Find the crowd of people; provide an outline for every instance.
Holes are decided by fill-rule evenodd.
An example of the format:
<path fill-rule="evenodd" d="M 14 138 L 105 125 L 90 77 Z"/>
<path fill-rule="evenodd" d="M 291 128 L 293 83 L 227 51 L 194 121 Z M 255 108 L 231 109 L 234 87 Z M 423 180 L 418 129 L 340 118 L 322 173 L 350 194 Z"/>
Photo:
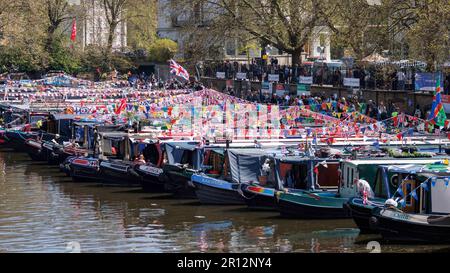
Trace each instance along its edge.
<path fill-rule="evenodd" d="M 271 61 L 264 62 L 253 60 L 248 63 L 242 63 L 235 61 L 231 61 L 203 63 L 199 65 L 199 69 L 202 76 L 215 78 L 217 72 L 221 72 L 225 73 L 225 79 L 237 79 L 238 73 L 244 73 L 248 81 L 268 81 L 268 74 L 279 74 L 279 83 L 291 84 L 299 83 L 299 76 L 312 77 L 313 84 L 322 85 L 328 85 L 336 87 L 343 87 L 343 78 L 356 78 L 360 79 L 360 88 L 365 89 L 398 90 L 415 90 L 415 76 L 416 72 L 421 72 L 423 68 L 415 67 L 399 67 L 395 65 L 356 64 L 350 69 L 336 63 L 314 62 L 292 65 L 281 65 L 275 57 L 269 60 Z M 444 80 L 444 87 L 448 92 L 450 78 L 446 77 Z"/>
<path fill-rule="evenodd" d="M 357 96 L 341 97 L 340 98 L 335 94 L 328 96 L 315 96 L 307 94 L 295 95 L 289 94 L 279 95 L 275 94 L 269 95 L 263 95 L 258 91 L 249 91 L 243 98 L 251 102 L 264 103 L 268 103 L 280 106 L 282 108 L 286 108 L 292 106 L 310 106 L 314 105 L 314 110 L 325 114 L 336 113 L 340 113 L 344 112 L 344 105 L 347 112 L 352 112 L 356 111 L 377 120 L 385 120 L 401 110 L 398 104 L 394 102 L 385 103 L 384 101 L 380 101 L 378 105 L 374 100 L 366 100 Z M 419 104 L 414 107 L 408 107 L 409 110 L 405 113 L 418 118 L 425 119 L 430 115 L 430 106 L 421 107 Z M 236 95 L 232 88 L 226 88 L 223 92 L 229 95 Z M 331 107 L 322 107 L 324 103 L 328 104 L 331 103 Z"/>

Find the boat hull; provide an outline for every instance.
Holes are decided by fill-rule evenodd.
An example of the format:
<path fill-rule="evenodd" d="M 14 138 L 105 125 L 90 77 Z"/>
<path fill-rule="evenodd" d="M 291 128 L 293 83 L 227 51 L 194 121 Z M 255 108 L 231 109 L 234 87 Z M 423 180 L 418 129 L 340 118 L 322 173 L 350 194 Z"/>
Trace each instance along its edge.
<path fill-rule="evenodd" d="M 110 186 L 136 187 L 141 186 L 141 179 L 139 175 L 134 171 L 132 165 L 120 162 L 116 162 L 102 161 L 100 164 L 100 175 L 102 184 Z"/>
<path fill-rule="evenodd" d="M 99 160 L 95 158 L 75 158 L 70 161 L 69 166 L 69 172 L 74 181 L 98 182 L 100 178 Z"/>
<path fill-rule="evenodd" d="M 347 199 L 328 196 L 321 196 L 317 193 L 307 192 L 294 194 L 286 193 L 281 193 L 278 202 L 278 208 L 282 217 L 290 218 L 311 219 L 331 219 L 350 218 L 348 211 L 344 209 L 343 205 L 347 200 Z"/>
<path fill-rule="evenodd" d="M 376 207 L 383 204 L 381 203 L 367 204 L 363 204 L 362 198 L 353 198 L 344 204 L 344 205 L 353 219 L 353 220 L 360 230 L 360 234 L 373 234 L 378 232 L 371 227 L 370 223 L 372 215 L 372 210 Z"/>
<path fill-rule="evenodd" d="M 243 196 L 243 198 L 249 209 L 255 210 L 276 211 L 278 210 L 277 205 L 275 194 L 275 190 L 267 188 L 245 184 L 241 184 L 241 188 Z"/>
<path fill-rule="evenodd" d="M 242 197 L 237 191 L 239 184 L 221 180 L 201 175 L 195 175 L 195 173 L 192 177 L 192 182 L 195 188 L 195 192 L 197 197 L 202 204 L 213 205 L 245 205 L 245 202 Z"/>
<path fill-rule="evenodd" d="M 194 187 L 190 186 L 191 177 L 193 173 L 177 167 L 175 166 L 164 166 L 164 174 L 165 186 L 166 190 L 172 193 L 174 197 L 178 198 L 187 199 L 197 199 L 197 195 L 196 195 Z"/>
<path fill-rule="evenodd" d="M 414 243 L 431 243 L 435 244 L 448 243 L 450 242 L 450 222 L 447 218 L 447 223 L 443 225 L 430 224 L 424 221 L 417 221 L 409 214 L 398 212 L 394 212 L 390 210 L 384 210 L 380 208 L 376 208 L 372 211 L 372 215 L 375 219 L 371 220 L 372 226 L 382 235 L 385 240 L 397 242 Z"/>
<path fill-rule="evenodd" d="M 143 191 L 148 192 L 166 192 L 166 190 L 163 175 L 163 170 L 160 168 L 154 166 L 142 165 L 138 165 L 135 167 L 135 171 L 141 176 L 141 184 Z"/>

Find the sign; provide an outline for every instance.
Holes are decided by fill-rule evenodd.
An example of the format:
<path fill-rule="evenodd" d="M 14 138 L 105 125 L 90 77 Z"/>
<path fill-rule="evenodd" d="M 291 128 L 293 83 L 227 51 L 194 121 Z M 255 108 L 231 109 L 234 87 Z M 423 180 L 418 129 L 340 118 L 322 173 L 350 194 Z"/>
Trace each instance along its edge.
<path fill-rule="evenodd" d="M 343 84 L 345 85 L 343 86 L 351 87 L 355 87 L 359 88 L 360 86 L 360 79 L 358 78 L 344 78 Z"/>
<path fill-rule="evenodd" d="M 441 94 L 441 97 L 445 112 L 446 114 L 450 113 L 450 95 L 447 95 Z"/>
<path fill-rule="evenodd" d="M 262 82 L 262 86 L 261 90 L 262 94 L 269 94 L 273 93 L 271 92 L 271 88 L 270 85 L 273 85 L 271 83 L 267 82 Z"/>
<path fill-rule="evenodd" d="M 415 76 L 415 90 L 418 91 L 435 91 L 436 87 L 436 80 L 440 77 L 440 73 L 416 73 Z M 443 89 L 443 82 L 441 79 L 441 89 Z"/>
<path fill-rule="evenodd" d="M 233 80 L 226 80 L 226 87 L 229 88 L 234 88 L 234 84 Z"/>
<path fill-rule="evenodd" d="M 300 83 L 302 84 L 297 84 L 297 95 L 299 95 L 299 96 L 303 94 L 308 95 L 310 95 L 310 85 L 306 84 L 304 84 Z"/>
<path fill-rule="evenodd" d="M 246 73 L 238 72 L 240 73 L 236 73 L 236 78 L 239 79 L 244 80 L 242 79 L 247 79 L 247 75 Z"/>
<path fill-rule="evenodd" d="M 286 94 L 286 90 L 283 84 L 277 84 L 276 87 L 276 92 L 277 96 L 284 96 Z"/>
<path fill-rule="evenodd" d="M 307 84 L 312 85 L 313 83 L 313 77 L 311 76 L 299 76 L 299 83 L 303 84 Z"/>
<path fill-rule="evenodd" d="M 225 72 L 216 72 L 216 78 L 221 79 L 225 79 Z"/>
<path fill-rule="evenodd" d="M 279 82 L 279 74 L 269 74 L 268 77 L 268 81 L 271 82 Z"/>

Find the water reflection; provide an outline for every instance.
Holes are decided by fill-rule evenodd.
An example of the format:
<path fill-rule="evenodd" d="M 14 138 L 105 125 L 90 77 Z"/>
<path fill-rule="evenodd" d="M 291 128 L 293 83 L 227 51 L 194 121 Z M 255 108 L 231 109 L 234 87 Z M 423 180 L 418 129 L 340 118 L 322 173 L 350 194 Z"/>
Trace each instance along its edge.
<path fill-rule="evenodd" d="M 58 168 L 32 162 L 25 154 L 0 152 L 0 252 L 68 252 L 66 248 L 70 242 L 80 242 L 81 252 L 314 252 L 367 252 L 367 241 L 380 239 L 365 236 L 361 236 L 351 220 L 292 220 L 280 218 L 276 212 L 254 212 L 238 206 L 203 206 L 193 200 L 175 200 L 166 194 L 147 194 L 138 189 L 112 188 L 86 183 L 73 183 L 70 178 L 59 172 Z M 446 247 L 382 245 L 382 251 L 428 251 L 442 249 Z"/>

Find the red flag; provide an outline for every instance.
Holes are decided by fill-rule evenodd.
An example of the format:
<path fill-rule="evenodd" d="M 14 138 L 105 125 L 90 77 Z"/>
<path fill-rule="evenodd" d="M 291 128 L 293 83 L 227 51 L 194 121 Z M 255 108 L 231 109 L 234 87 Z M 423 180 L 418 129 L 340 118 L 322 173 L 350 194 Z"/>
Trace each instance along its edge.
<path fill-rule="evenodd" d="M 76 19 L 74 17 L 73 21 L 72 26 L 71 38 L 70 39 L 74 42 L 75 42 L 77 33 Z"/>
<path fill-rule="evenodd" d="M 126 99 L 125 98 L 121 100 L 120 105 L 118 105 L 118 106 L 115 110 L 115 114 L 117 115 L 121 114 L 121 112 L 125 110 L 127 105 Z"/>

